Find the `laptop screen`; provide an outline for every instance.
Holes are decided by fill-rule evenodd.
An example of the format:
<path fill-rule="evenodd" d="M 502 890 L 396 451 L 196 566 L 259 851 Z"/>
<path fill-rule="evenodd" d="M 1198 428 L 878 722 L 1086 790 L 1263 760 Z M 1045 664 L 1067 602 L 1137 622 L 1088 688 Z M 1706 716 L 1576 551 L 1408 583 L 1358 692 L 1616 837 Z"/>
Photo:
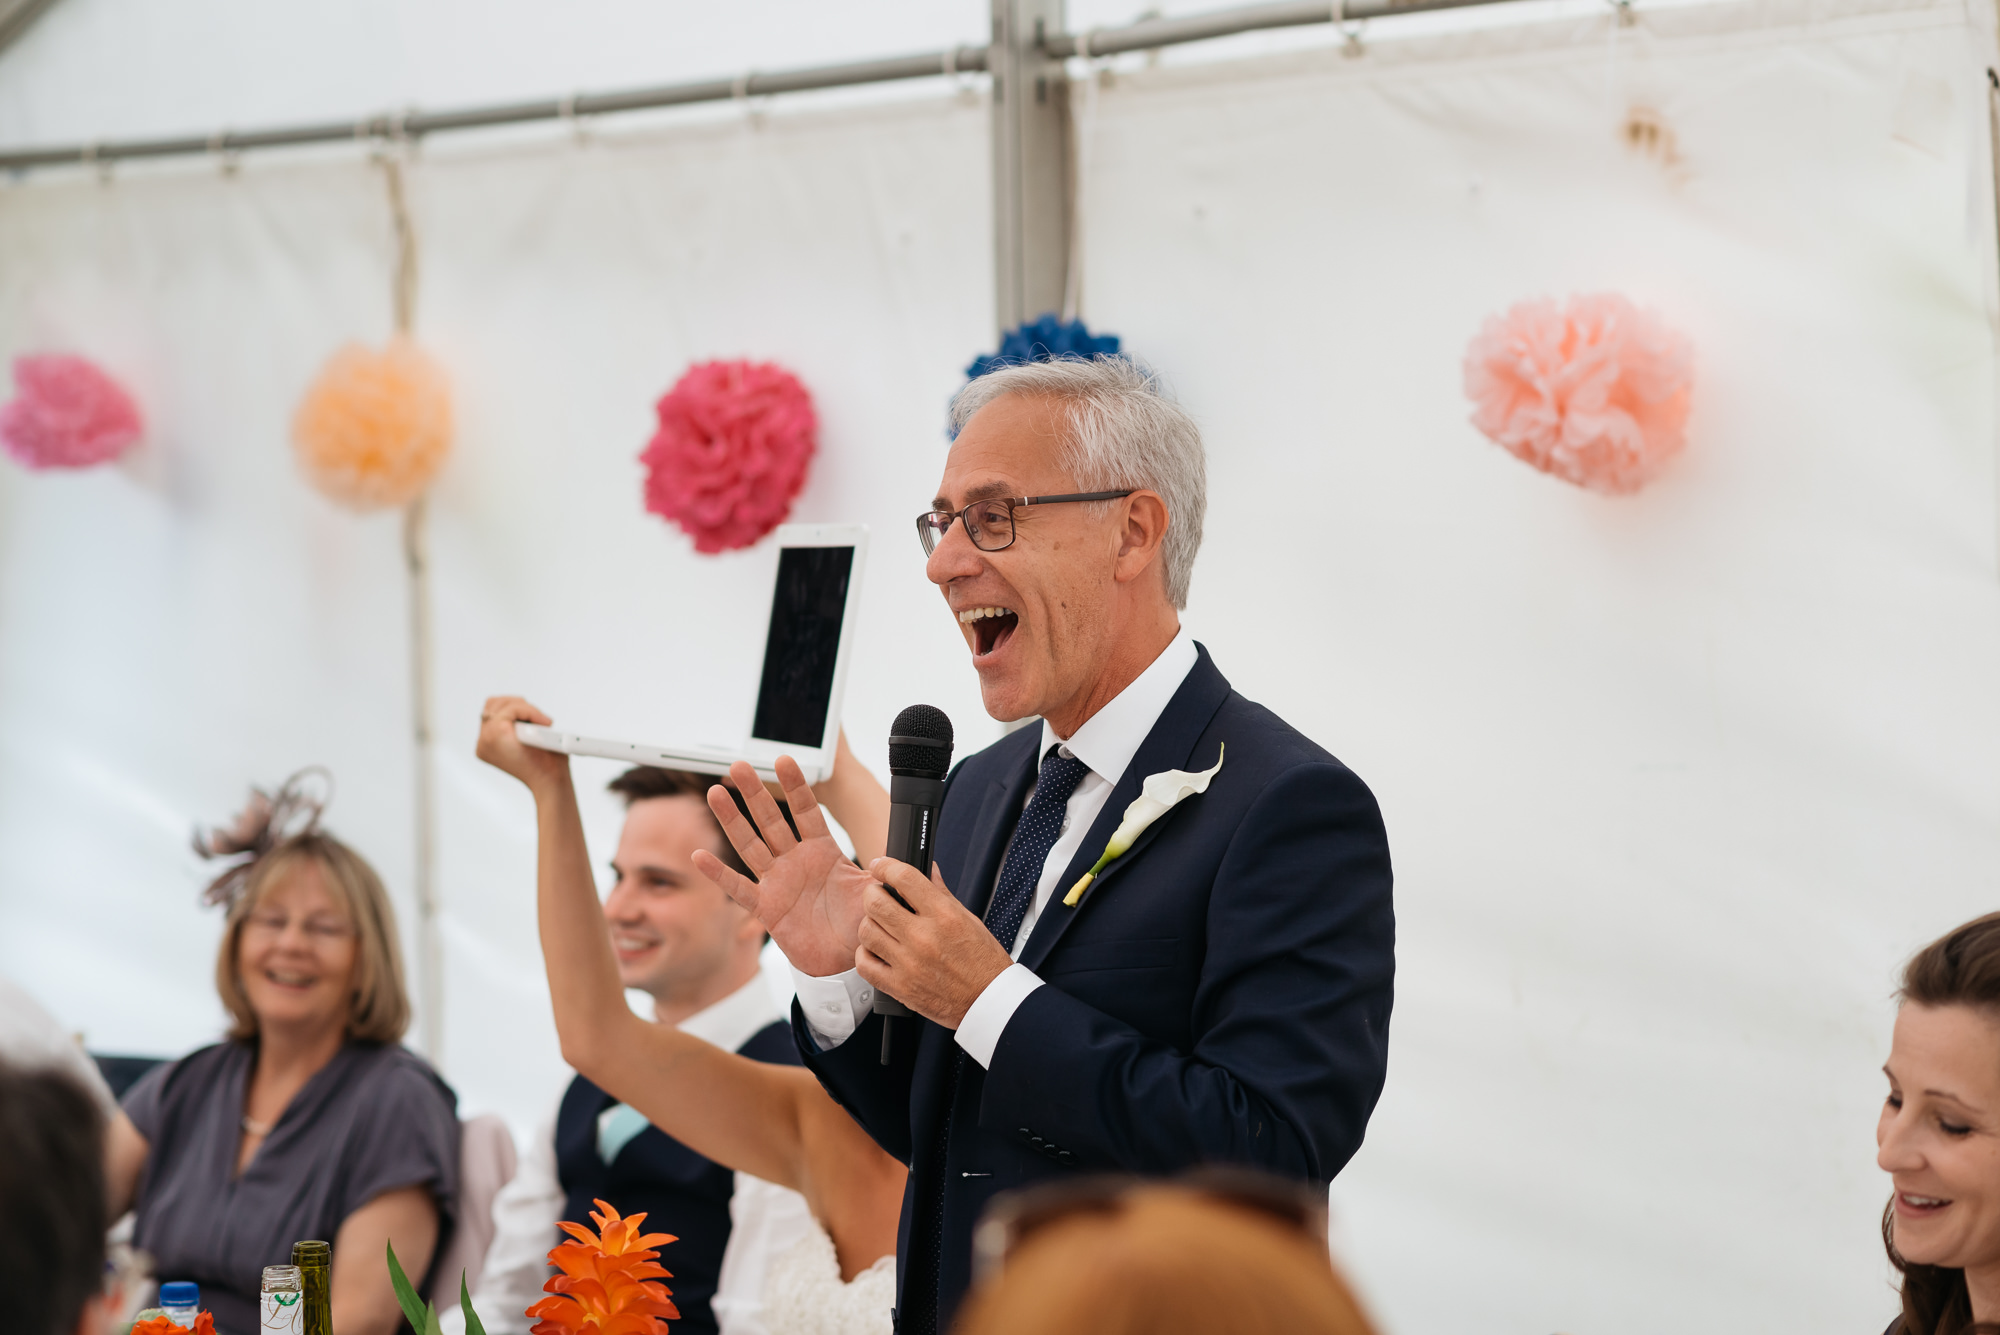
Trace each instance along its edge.
<path fill-rule="evenodd" d="M 804 747 L 823 745 L 854 554 L 852 546 L 783 548 L 781 552 L 752 734 L 759 739 Z"/>

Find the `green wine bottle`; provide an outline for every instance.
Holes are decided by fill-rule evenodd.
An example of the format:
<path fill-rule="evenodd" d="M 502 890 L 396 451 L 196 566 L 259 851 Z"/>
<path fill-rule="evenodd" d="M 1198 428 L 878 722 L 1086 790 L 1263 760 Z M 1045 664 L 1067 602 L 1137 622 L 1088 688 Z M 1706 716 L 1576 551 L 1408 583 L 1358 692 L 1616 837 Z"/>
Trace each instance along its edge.
<path fill-rule="evenodd" d="M 303 1320 L 301 1324 L 302 1335 L 333 1335 L 330 1301 L 331 1246 L 323 1240 L 296 1241 L 293 1248 L 293 1264 L 298 1268 L 303 1292 Z"/>

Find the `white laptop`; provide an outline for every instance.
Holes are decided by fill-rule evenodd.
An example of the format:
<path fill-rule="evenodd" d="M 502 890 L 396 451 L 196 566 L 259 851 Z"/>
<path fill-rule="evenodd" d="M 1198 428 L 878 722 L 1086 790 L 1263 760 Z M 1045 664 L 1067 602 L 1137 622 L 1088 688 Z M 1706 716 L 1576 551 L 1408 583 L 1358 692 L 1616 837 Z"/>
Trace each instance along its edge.
<path fill-rule="evenodd" d="M 776 757 L 787 753 L 798 762 L 809 784 L 830 777 L 835 759 L 845 681 L 854 637 L 868 534 L 866 526 L 793 524 L 779 527 L 776 575 L 756 705 L 744 745 L 737 749 L 646 744 L 582 736 L 539 725 L 517 723 L 517 735 L 526 744 L 553 751 L 721 775 L 737 760 L 749 761 L 763 778 L 773 779 Z"/>

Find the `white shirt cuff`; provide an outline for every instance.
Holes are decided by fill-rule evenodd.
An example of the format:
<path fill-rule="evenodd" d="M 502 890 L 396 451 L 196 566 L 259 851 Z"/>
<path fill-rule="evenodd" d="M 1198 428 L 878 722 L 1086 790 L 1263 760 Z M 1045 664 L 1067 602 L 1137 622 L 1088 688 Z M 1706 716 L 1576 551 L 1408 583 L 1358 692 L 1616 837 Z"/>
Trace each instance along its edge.
<path fill-rule="evenodd" d="M 842 1045 L 872 1012 L 874 989 L 855 969 L 825 978 L 810 976 L 793 967 L 793 974 L 801 1010 L 812 1037 L 822 1050 Z"/>
<path fill-rule="evenodd" d="M 1007 1024 L 1022 1002 L 1044 982 L 1023 964 L 1015 963 L 992 980 L 968 1009 L 956 1032 L 956 1043 L 983 1068 L 989 1068 L 1000 1038 Z"/>

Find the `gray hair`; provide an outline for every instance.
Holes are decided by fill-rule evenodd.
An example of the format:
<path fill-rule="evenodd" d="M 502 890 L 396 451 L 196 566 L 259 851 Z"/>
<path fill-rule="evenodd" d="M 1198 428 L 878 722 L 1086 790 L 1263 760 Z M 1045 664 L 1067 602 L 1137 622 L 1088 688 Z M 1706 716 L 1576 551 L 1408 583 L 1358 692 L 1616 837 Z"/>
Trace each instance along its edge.
<path fill-rule="evenodd" d="M 1064 402 L 1069 428 L 1060 461 L 1082 490 L 1148 489 L 1160 494 L 1170 517 L 1162 548 L 1167 593 L 1175 608 L 1185 609 L 1193 564 L 1201 542 L 1206 498 L 1205 455 L 1198 427 L 1186 410 L 1173 400 L 1156 374 L 1124 355 L 1100 355 L 1093 358 L 1065 357 L 1003 367 L 967 383 L 951 402 L 950 425 L 954 436 L 986 405 L 1007 394 L 1047 396 Z M 1093 508 L 1107 512 L 1108 502 Z"/>

